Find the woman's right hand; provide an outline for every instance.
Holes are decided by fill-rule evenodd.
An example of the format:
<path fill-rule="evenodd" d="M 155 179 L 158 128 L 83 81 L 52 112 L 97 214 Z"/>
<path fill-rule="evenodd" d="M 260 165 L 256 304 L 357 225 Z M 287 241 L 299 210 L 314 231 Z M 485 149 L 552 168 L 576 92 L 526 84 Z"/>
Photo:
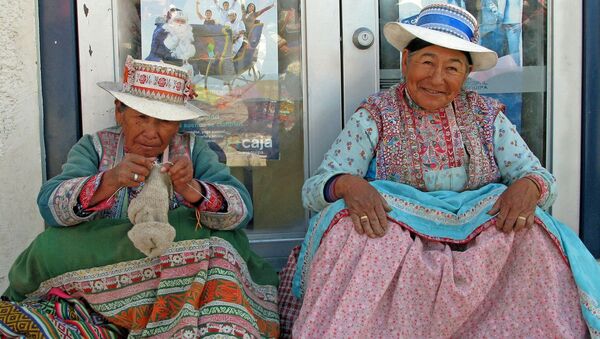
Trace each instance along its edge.
<path fill-rule="evenodd" d="M 104 173 L 101 183 L 91 199 L 89 205 L 91 207 L 106 199 L 108 199 L 115 194 L 116 191 L 123 187 L 135 187 L 139 186 L 141 182 L 144 182 L 149 174 L 154 162 L 157 159 L 153 157 L 148 158 L 132 153 L 127 153 L 119 164 Z"/>
<path fill-rule="evenodd" d="M 125 187 L 136 187 L 146 180 L 152 168 L 153 164 L 156 159 L 155 157 L 145 157 L 137 154 L 127 153 L 119 164 L 107 172 L 105 175 L 110 174 L 112 183 L 118 187 L 116 188 Z"/>
<path fill-rule="evenodd" d="M 370 238 L 381 237 L 386 233 L 388 226 L 387 216 L 386 212 L 390 212 L 392 210 L 380 193 L 363 178 L 354 175 L 344 174 L 339 177 L 335 183 L 335 191 L 338 196 L 344 200 L 348 209 L 356 231 L 360 234 L 366 233 Z"/>

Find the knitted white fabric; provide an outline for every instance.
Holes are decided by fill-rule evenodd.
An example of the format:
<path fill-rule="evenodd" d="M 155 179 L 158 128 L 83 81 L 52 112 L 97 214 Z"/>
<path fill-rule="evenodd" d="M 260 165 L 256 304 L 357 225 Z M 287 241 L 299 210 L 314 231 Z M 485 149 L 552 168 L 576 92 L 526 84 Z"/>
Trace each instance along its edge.
<path fill-rule="evenodd" d="M 155 165 L 146 181 L 142 190 L 130 203 L 128 209 L 128 216 L 134 227 L 128 232 L 128 236 L 136 248 L 149 257 L 154 257 L 163 254 L 173 241 L 175 237 L 175 230 L 168 222 L 168 217 L 169 203 L 172 192 L 172 184 L 168 173 L 160 173 L 161 165 Z"/>

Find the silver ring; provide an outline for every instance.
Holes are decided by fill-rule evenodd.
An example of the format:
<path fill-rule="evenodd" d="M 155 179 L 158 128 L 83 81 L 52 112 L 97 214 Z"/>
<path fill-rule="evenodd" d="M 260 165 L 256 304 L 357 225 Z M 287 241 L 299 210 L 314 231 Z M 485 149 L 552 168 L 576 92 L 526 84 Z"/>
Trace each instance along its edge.
<path fill-rule="evenodd" d="M 518 219 L 525 221 L 527 220 L 527 218 L 523 216 L 518 216 L 517 220 Z"/>
<path fill-rule="evenodd" d="M 139 178 L 139 175 L 137 173 L 133 173 L 133 180 L 137 182 Z"/>

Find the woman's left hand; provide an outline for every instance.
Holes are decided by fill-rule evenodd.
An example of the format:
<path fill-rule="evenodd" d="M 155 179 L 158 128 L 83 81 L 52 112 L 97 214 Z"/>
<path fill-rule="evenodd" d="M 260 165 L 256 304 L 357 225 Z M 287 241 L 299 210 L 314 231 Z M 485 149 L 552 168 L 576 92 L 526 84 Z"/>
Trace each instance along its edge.
<path fill-rule="evenodd" d="M 496 228 L 508 234 L 512 230 L 518 231 L 531 226 L 534 222 L 536 206 L 541 194 L 536 184 L 533 183 L 531 179 L 521 178 L 512 183 L 500 196 L 488 214 L 493 215 L 497 213 L 496 220 Z"/>
<path fill-rule="evenodd" d="M 174 191 L 182 195 L 188 202 L 195 203 L 202 197 L 199 193 L 201 189 L 198 183 L 194 180 L 193 173 L 193 165 L 189 157 L 179 157 L 174 160 L 172 165 L 168 164 L 163 166 L 162 171 L 168 173 L 172 181 Z"/>

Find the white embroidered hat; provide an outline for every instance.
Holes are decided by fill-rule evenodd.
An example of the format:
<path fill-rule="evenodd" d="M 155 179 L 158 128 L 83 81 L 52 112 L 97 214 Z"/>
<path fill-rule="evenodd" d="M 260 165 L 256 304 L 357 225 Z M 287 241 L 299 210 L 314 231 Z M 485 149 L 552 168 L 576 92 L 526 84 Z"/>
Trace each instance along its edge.
<path fill-rule="evenodd" d="M 498 57 L 495 52 L 478 44 L 479 33 L 477 20 L 467 11 L 457 6 L 445 4 L 432 4 L 423 8 L 413 24 L 390 22 L 384 26 L 384 36 L 394 47 L 401 51 L 414 39 L 418 38 L 432 44 L 450 49 L 468 52 L 471 56 L 473 71 L 479 71 L 489 69 L 496 65 Z"/>
<path fill-rule="evenodd" d="M 190 75 L 186 69 L 166 63 L 138 60 L 128 56 L 124 67 L 123 82 L 101 82 L 97 84 L 124 104 L 141 113 L 158 119 L 172 121 L 180 121 L 192 119 L 207 115 L 205 112 L 191 103 L 196 94 L 193 88 Z"/>

